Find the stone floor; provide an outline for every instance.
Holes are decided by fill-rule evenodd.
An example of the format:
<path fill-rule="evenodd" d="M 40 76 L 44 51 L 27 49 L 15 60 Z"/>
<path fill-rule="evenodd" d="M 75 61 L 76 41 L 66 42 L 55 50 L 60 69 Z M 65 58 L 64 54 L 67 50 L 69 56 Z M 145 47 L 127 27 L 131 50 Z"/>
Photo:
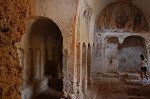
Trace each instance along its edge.
<path fill-rule="evenodd" d="M 124 73 L 122 74 L 105 74 L 101 77 L 95 78 L 92 83 L 91 86 L 88 87 L 88 92 L 87 90 L 85 97 L 84 95 L 84 99 L 150 99 L 150 79 L 148 82 L 145 78 L 144 81 L 141 81 L 140 77 L 139 79 L 139 74 L 133 73 Z M 35 99 L 60 99 L 62 95 L 62 92 L 60 91 L 55 90 L 51 88 L 49 88 L 49 89 L 42 93 L 32 98 Z M 65 98 L 63 99 L 67 99 L 69 98 Z"/>
<path fill-rule="evenodd" d="M 91 87 L 89 88 L 85 97 L 85 99 L 150 99 L 150 79 L 148 82 L 145 78 L 144 81 L 141 81 L 140 77 L 139 79 L 139 74 L 130 73 L 126 73 L 124 74 L 119 74 L 117 77 L 116 75 L 112 76 L 113 74 L 109 74 L 112 75 L 106 74 L 105 76 L 94 79 Z"/>

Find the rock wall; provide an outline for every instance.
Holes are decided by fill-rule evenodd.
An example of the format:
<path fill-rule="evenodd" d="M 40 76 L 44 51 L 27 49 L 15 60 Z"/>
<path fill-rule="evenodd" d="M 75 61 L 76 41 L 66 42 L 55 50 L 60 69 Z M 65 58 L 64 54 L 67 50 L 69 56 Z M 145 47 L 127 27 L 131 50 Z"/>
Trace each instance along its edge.
<path fill-rule="evenodd" d="M 0 3 L 0 12 L 1 10 L 0 17 L 0 62 L 1 60 L 0 65 L 0 98 L 5 99 L 20 99 L 20 92 L 22 80 L 22 69 L 20 65 L 19 67 L 19 62 L 16 48 L 14 45 L 15 43 L 19 41 L 21 36 L 25 31 L 26 27 L 25 24 L 26 20 L 27 20 L 32 16 L 29 10 L 29 2 L 26 0 L 25 1 L 19 0 L 1 0 Z"/>

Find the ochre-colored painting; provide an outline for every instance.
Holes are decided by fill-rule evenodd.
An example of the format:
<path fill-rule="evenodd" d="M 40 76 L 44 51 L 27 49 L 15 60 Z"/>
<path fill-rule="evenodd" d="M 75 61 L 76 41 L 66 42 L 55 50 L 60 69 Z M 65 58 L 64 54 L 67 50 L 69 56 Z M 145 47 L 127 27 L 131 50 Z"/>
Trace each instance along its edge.
<path fill-rule="evenodd" d="M 105 7 L 100 16 L 98 20 L 98 25 L 99 29 L 101 29 L 104 33 L 106 30 L 117 32 L 137 32 L 135 33 L 147 32 L 148 30 L 148 28 L 147 23 L 141 11 L 134 5 L 130 2 L 120 1 L 121 2 L 116 2 L 108 5 L 108 6 Z"/>

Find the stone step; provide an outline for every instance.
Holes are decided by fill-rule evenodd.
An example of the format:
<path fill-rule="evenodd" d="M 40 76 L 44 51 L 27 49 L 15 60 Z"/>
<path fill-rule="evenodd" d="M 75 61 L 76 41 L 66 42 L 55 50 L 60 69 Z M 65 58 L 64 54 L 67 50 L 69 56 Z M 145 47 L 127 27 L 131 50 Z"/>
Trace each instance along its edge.
<path fill-rule="evenodd" d="M 101 73 L 101 72 L 97 74 L 98 75 L 94 77 L 97 78 L 102 77 L 107 78 L 119 78 L 121 76 L 117 73 Z"/>
<path fill-rule="evenodd" d="M 121 79 L 117 78 L 113 78 L 101 77 L 96 77 L 98 78 L 93 78 L 92 83 L 96 83 L 105 81 L 106 82 L 110 82 L 108 81 L 114 82 L 112 81 L 116 82 L 117 80 L 117 82 Z"/>
<path fill-rule="evenodd" d="M 140 80 L 140 74 L 134 73 L 124 73 L 120 75 L 123 77 L 121 78 L 132 80 Z"/>
<path fill-rule="evenodd" d="M 128 74 L 128 79 L 137 80 L 141 79 L 140 78 L 140 75 L 138 74 Z"/>
<path fill-rule="evenodd" d="M 127 85 L 140 86 L 142 86 L 142 82 L 139 80 L 129 80 L 127 79 L 123 82 Z"/>
<path fill-rule="evenodd" d="M 131 95 L 127 95 L 127 98 L 125 99 L 149 99 L 149 97 L 143 96 Z M 123 97 L 122 99 L 124 99 Z"/>

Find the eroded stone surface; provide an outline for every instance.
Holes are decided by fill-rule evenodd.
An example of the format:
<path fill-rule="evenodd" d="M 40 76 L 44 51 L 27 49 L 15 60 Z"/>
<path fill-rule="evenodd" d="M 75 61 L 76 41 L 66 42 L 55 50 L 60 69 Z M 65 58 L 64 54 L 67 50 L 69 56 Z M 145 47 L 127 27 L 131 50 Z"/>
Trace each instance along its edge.
<path fill-rule="evenodd" d="M 19 0 L 2 0 L 0 3 L 0 26 L 0 74 L 0 98 L 5 99 L 20 99 L 22 94 L 22 98 L 27 99 L 35 94 L 35 97 L 41 96 L 43 98 L 50 98 L 52 94 L 59 98 L 63 95 L 62 91 L 58 92 L 56 90 L 49 94 L 50 90 L 47 86 L 49 82 L 50 87 L 56 87 L 59 81 L 58 78 L 63 78 L 63 90 L 65 94 L 73 99 L 92 99 L 106 99 L 111 97 L 115 99 L 115 95 L 119 98 L 147 98 L 149 90 L 149 84 L 144 84 L 139 82 L 138 75 L 120 74 L 123 72 L 137 73 L 139 69 L 138 61 L 140 61 L 138 56 L 143 53 L 149 60 L 149 41 L 150 43 L 148 30 L 149 24 L 149 13 L 148 6 L 149 0 L 145 1 L 129 0 L 43 0 L 27 0 L 23 1 Z M 48 75 L 59 75 L 57 78 L 49 76 L 50 82 L 44 79 L 44 62 L 46 58 L 49 60 L 53 60 L 53 65 L 61 63 L 64 65 L 54 66 L 46 69 Z M 53 25 L 46 24 L 49 20 L 57 26 L 61 32 L 62 38 L 57 35 L 45 35 L 45 32 L 54 34 L 58 32 Z M 39 19 L 48 19 L 45 21 L 40 22 L 40 25 L 33 27 Z M 146 93 L 142 96 L 138 96 L 139 94 L 143 94 L 142 91 Z M 92 92 L 88 92 L 90 87 Z M 146 3 L 146 6 L 141 5 Z M 43 37 L 44 34 L 46 38 Z M 30 69 L 30 64 L 32 65 Z M 49 67 L 48 63 L 47 67 Z"/>

